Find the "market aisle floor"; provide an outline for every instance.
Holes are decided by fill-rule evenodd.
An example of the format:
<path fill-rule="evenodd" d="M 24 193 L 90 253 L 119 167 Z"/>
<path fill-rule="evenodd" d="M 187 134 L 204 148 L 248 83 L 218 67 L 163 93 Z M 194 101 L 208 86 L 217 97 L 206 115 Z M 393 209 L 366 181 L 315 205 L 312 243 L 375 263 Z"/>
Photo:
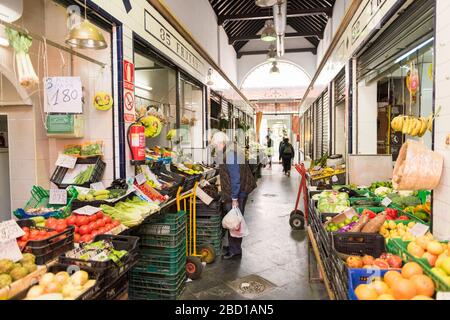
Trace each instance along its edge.
<path fill-rule="evenodd" d="M 207 265 L 202 275 L 201 279 L 188 283 L 182 299 L 216 300 L 265 299 L 327 299 L 325 288 L 322 283 L 308 283 L 308 244 L 306 231 L 292 231 L 289 225 L 289 214 L 293 209 L 300 179 L 298 174 L 293 170 L 290 178 L 283 176 L 280 165 L 274 165 L 271 171 L 263 169 L 263 177 L 259 180 L 257 190 L 250 196 L 245 215 L 251 234 L 243 240 L 243 258 L 230 261 L 219 259 L 213 264 Z M 267 289 L 261 294 L 251 295 L 242 295 L 232 289 L 234 282 L 241 283 L 240 279 L 252 275 L 258 276 L 274 284 L 271 289 L 269 283 L 265 284 Z M 261 279 L 246 278 L 243 282 L 252 284 L 252 280 L 256 280 L 256 287 L 251 287 L 254 293 L 259 293 Z"/>

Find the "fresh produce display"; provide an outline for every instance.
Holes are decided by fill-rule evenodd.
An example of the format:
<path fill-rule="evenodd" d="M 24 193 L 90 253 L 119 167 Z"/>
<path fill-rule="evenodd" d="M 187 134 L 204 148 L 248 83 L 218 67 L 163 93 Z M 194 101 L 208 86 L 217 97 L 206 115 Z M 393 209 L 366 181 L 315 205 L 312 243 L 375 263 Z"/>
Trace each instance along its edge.
<path fill-rule="evenodd" d="M 51 239 L 48 241 L 56 242 L 68 236 L 66 235 L 61 235 L 58 237 L 54 237 L 67 229 L 69 227 L 64 219 L 59 220 L 51 217 L 45 221 L 45 227 L 21 227 L 25 234 L 19 238 L 17 240 L 18 245 L 21 250 L 24 250 L 29 242 L 44 240 Z"/>
<path fill-rule="evenodd" d="M 387 239 L 398 238 L 402 239 L 404 241 L 409 241 L 414 239 L 414 236 L 408 231 L 417 223 L 412 221 L 406 224 L 402 223 L 396 223 L 395 221 L 389 220 L 391 221 L 385 221 L 379 230 L 379 233 L 384 236 L 383 237 Z"/>
<path fill-rule="evenodd" d="M 326 224 L 325 229 L 329 232 L 340 232 L 338 233 L 346 232 L 350 231 L 352 229 L 359 219 L 358 216 L 354 216 L 350 219 L 346 219 L 342 222 L 335 224 L 332 222 Z"/>
<path fill-rule="evenodd" d="M 342 193 L 334 191 L 323 191 L 318 198 L 318 202 L 317 207 L 320 213 L 340 213 L 346 209 L 350 206 L 349 197 L 347 193 Z"/>
<path fill-rule="evenodd" d="M 432 298 L 435 294 L 435 285 L 432 279 L 424 274 L 422 267 L 418 264 L 414 262 L 408 262 L 403 266 L 401 270 L 390 270 L 386 272 L 382 278 L 378 278 L 374 277 L 369 283 L 359 285 L 355 288 L 354 292 L 358 300 L 432 300 Z"/>
<path fill-rule="evenodd" d="M 167 195 L 163 196 L 156 190 L 152 187 L 148 181 L 147 181 L 140 185 L 136 182 L 134 183 L 135 187 L 139 190 L 147 197 L 152 201 L 162 203 L 168 200 L 169 198 Z"/>
<path fill-rule="evenodd" d="M 407 207 L 414 207 L 420 205 L 421 203 L 420 199 L 416 196 L 409 192 L 403 193 L 405 192 L 400 191 L 397 193 L 391 193 L 386 196 L 392 201 L 392 204 L 401 209 L 403 209 Z"/>
<path fill-rule="evenodd" d="M 132 227 L 138 225 L 148 216 L 155 212 L 159 211 L 159 206 L 154 203 L 149 203 L 138 198 L 137 196 L 132 199 L 128 199 L 124 201 L 117 203 L 114 207 L 107 205 L 101 205 L 103 212 L 110 217 L 119 221 L 124 225 L 128 227 Z"/>
<path fill-rule="evenodd" d="M 164 159 L 171 161 L 171 160 L 174 156 L 173 152 L 168 149 L 157 146 L 152 147 L 154 148 L 146 148 L 146 159 L 149 161 L 156 162 L 161 160 Z"/>
<path fill-rule="evenodd" d="M 434 114 L 430 114 L 427 118 L 422 117 L 418 117 L 401 115 L 396 117 L 392 119 L 391 124 L 392 129 L 397 132 L 401 132 L 408 135 L 422 137 L 428 129 L 431 133 L 432 131 L 433 122 L 434 118 Z"/>
<path fill-rule="evenodd" d="M 40 277 L 39 284 L 31 287 L 27 292 L 25 300 L 72 300 L 76 299 L 96 284 L 96 280 L 92 279 L 89 279 L 89 275 L 85 270 L 80 270 L 70 275 L 65 271 L 61 271 L 55 274 L 50 272 L 46 273 Z"/>
<path fill-rule="evenodd" d="M 128 252 L 125 250 L 116 250 L 113 245 L 111 241 L 105 240 L 98 241 L 83 245 L 68 252 L 64 255 L 68 258 L 77 259 L 88 261 L 97 261 L 102 262 L 111 260 L 115 263 L 119 264 L 121 258 L 125 256 Z"/>
<path fill-rule="evenodd" d="M 81 157 L 85 157 L 98 156 L 103 154 L 103 142 L 101 141 L 97 141 L 93 142 L 87 142 L 81 145 L 80 154 Z"/>
<path fill-rule="evenodd" d="M 74 184 L 80 185 L 85 183 L 89 181 L 93 173 L 95 166 L 93 165 L 87 165 L 87 167 L 86 169 L 81 171 L 75 176 L 74 180 Z"/>
<path fill-rule="evenodd" d="M 405 245 L 408 252 L 410 254 L 416 258 L 421 259 L 426 259 L 430 267 L 435 268 L 434 271 L 436 271 L 437 275 L 441 275 L 445 282 L 450 285 L 450 258 L 449 260 L 450 254 L 449 247 L 448 243 L 442 243 L 436 240 L 429 233 L 428 235 L 415 238 L 415 239 Z M 445 263 L 443 262 L 448 261 Z M 440 272 L 443 271 L 444 273 Z"/>
<path fill-rule="evenodd" d="M 127 191 L 126 189 L 111 189 L 109 190 L 91 190 L 87 193 L 86 194 L 80 193 L 78 194 L 77 199 L 77 200 L 85 202 L 102 200 L 115 199 L 119 198 L 125 195 Z"/>
<path fill-rule="evenodd" d="M 161 179 L 154 173 L 153 173 L 147 165 L 142 165 L 137 168 L 139 172 L 144 174 L 148 183 L 154 188 L 158 190 L 166 190 L 171 188 L 175 185 L 174 184 L 173 182 L 168 182 Z"/>
<path fill-rule="evenodd" d="M 392 190 L 393 186 L 391 181 L 387 181 L 385 182 L 375 182 L 370 185 L 369 189 L 371 192 L 375 192 L 376 189 L 380 187 L 383 187 L 388 188 Z"/>
<path fill-rule="evenodd" d="M 430 222 L 431 218 L 431 207 L 429 202 L 428 201 L 425 205 L 420 204 L 416 206 L 408 206 L 404 208 L 403 212 L 408 213 L 425 222 Z"/>
<path fill-rule="evenodd" d="M 22 258 L 19 262 L 15 263 L 11 260 L 5 259 L 0 259 L 0 289 L 10 285 L 12 283 L 21 279 L 25 277 L 29 274 L 38 269 L 35 263 L 35 256 L 30 253 L 24 253 Z"/>
<path fill-rule="evenodd" d="M 81 145 L 66 145 L 64 148 L 63 153 L 67 155 L 75 156 L 79 156 L 81 153 Z"/>
<path fill-rule="evenodd" d="M 54 212 L 58 210 L 60 210 L 53 207 L 42 207 L 44 206 L 37 208 L 29 208 L 25 210 L 26 213 L 30 215 L 40 215 L 52 212 Z"/>
<path fill-rule="evenodd" d="M 383 253 L 379 258 L 375 258 L 369 255 L 364 255 L 363 257 L 359 256 L 353 256 L 355 255 L 349 256 L 346 260 L 346 265 L 350 268 L 357 268 L 380 269 L 392 269 L 390 268 L 398 269 L 402 267 L 402 259 L 398 256 L 388 253 Z"/>

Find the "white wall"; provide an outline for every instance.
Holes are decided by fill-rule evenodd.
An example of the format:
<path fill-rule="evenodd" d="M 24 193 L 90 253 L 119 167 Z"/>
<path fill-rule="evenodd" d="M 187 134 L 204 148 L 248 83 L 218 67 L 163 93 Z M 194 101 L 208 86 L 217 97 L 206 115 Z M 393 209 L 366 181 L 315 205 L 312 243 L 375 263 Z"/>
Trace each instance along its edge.
<path fill-rule="evenodd" d="M 316 70 L 316 57 L 314 54 L 307 52 L 309 53 L 288 53 L 283 56 L 282 59 L 294 63 L 304 69 L 305 72 L 312 78 Z M 266 54 L 262 55 L 254 55 L 244 56 L 239 59 L 237 64 L 238 68 L 238 86 L 242 85 L 242 82 L 248 73 L 255 67 L 261 64 L 266 61 Z"/>
<path fill-rule="evenodd" d="M 449 134 L 450 122 L 450 110 L 448 107 L 450 104 L 450 94 L 448 89 L 450 85 L 450 22 L 448 17 L 450 16 L 450 1 L 446 0 L 437 0 L 436 19 L 436 50 L 435 57 L 436 61 L 435 82 L 435 107 L 443 106 L 440 116 L 435 121 L 435 142 L 434 140 L 435 151 L 444 156 L 444 167 L 439 187 L 434 190 L 433 205 L 433 234 L 440 239 L 450 239 L 450 202 L 449 198 L 450 190 L 450 146 L 445 143 L 446 136 Z"/>
<path fill-rule="evenodd" d="M 233 47 L 228 44 L 228 38 L 223 28 L 217 26 L 217 18 L 208 0 L 197 0 L 193 1 L 179 0 L 163 0 L 169 9 L 177 18 L 184 27 L 190 32 L 193 37 L 221 68 L 235 84 L 237 80 L 237 72 L 236 53 Z"/>
<path fill-rule="evenodd" d="M 377 83 L 375 82 L 367 86 L 362 80 L 358 85 L 358 117 L 357 121 L 358 125 L 357 131 L 358 139 L 358 145 L 357 154 L 377 154 L 377 118 L 378 114 L 377 99 Z"/>

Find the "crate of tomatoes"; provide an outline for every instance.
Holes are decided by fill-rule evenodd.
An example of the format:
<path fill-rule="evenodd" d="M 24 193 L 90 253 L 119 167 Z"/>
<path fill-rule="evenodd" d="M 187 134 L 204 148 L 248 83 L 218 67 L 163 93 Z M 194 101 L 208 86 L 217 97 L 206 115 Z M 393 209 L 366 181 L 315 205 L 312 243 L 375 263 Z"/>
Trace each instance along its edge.
<path fill-rule="evenodd" d="M 59 220 L 54 218 L 49 218 L 50 221 L 58 221 L 54 224 L 48 223 L 48 219 L 44 227 L 36 226 L 35 221 L 30 219 L 18 220 L 17 223 L 25 233 L 23 236 L 17 239 L 18 245 L 22 252 L 27 253 L 31 253 L 36 257 L 35 261 L 37 265 L 42 265 L 58 257 L 62 253 L 71 249 L 74 247 L 74 235 L 75 227 L 66 224 L 64 219 Z"/>

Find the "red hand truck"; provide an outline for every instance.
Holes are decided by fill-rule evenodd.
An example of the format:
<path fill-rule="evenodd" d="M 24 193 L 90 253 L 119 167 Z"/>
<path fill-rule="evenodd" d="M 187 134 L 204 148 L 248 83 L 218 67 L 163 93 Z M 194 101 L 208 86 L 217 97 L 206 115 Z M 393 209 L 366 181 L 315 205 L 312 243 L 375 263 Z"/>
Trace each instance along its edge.
<path fill-rule="evenodd" d="M 289 222 L 292 229 L 295 230 L 303 230 L 305 226 L 305 220 L 307 224 L 308 217 L 309 207 L 307 186 L 306 169 L 303 163 L 299 164 L 295 164 L 294 166 L 298 173 L 300 174 L 301 178 L 296 200 L 295 208 L 290 214 L 290 218 Z M 300 197 L 303 192 L 304 207 L 305 213 L 298 209 L 299 201 L 300 203 Z"/>

